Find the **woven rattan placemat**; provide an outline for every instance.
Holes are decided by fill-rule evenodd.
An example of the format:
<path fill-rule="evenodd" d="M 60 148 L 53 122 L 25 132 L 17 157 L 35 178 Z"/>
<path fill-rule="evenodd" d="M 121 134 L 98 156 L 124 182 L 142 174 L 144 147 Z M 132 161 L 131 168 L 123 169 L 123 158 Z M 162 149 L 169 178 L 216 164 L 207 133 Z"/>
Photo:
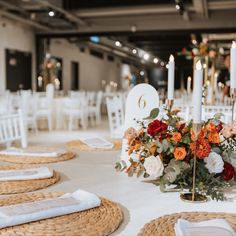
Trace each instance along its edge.
<path fill-rule="evenodd" d="M 193 222 L 208 220 L 218 218 L 225 219 L 232 227 L 236 232 L 236 214 L 222 213 L 200 212 L 182 212 L 184 213 L 179 213 L 168 215 L 163 216 L 153 220 L 149 223 L 148 223 L 143 227 L 138 235 L 139 236 L 175 236 L 174 228 L 174 224 L 176 223 L 178 219 L 185 219 L 191 221 L 195 221 Z"/>
<path fill-rule="evenodd" d="M 41 179 L 29 180 L 9 181 L 0 181 L 0 194 L 12 194 L 29 192 L 45 188 L 59 181 L 60 179 L 60 175 L 57 171 L 53 171 L 53 176 L 50 178 Z M 19 165 L 4 166 L 0 166 L 0 170 L 6 170 L 23 169 L 35 167 L 36 166 L 25 165 L 21 165 L 17 164 Z"/>
<path fill-rule="evenodd" d="M 45 236 L 103 236 L 108 235 L 115 231 L 119 226 L 123 220 L 123 214 L 121 208 L 115 203 L 108 200 L 102 198 L 102 203 L 100 207 L 99 207 L 84 211 L 67 215 L 57 217 L 38 221 L 20 225 L 12 227 L 8 227 L 0 230 L 0 235 L 4 235 Z M 7 205 L 17 204 L 25 202 L 31 202 L 37 200 L 39 200 L 61 196 L 64 193 L 44 193 L 40 192 L 40 193 L 25 194 L 21 194 L 4 199 L 0 199 L 0 206 Z"/>
<path fill-rule="evenodd" d="M 120 150 L 122 146 L 122 144 L 120 140 L 112 141 L 113 145 L 113 148 L 109 149 L 103 149 L 93 148 L 87 145 L 81 141 L 79 140 L 74 140 L 67 142 L 66 145 L 69 149 L 70 148 L 75 149 L 83 151 L 96 152 L 100 152 L 115 151 Z"/>
<path fill-rule="evenodd" d="M 58 157 L 36 157 L 24 156 L 6 155 L 1 155 L 0 153 L 0 160 L 14 163 L 18 163 L 33 164 L 40 164 L 58 162 L 65 161 L 71 159 L 75 157 L 75 153 L 69 151 L 64 154 Z M 55 150 L 55 148 L 45 147 L 31 147 L 34 148 L 36 150 L 40 150 L 41 148 L 44 150 L 49 150 L 47 151 L 53 150 L 51 151 Z"/>

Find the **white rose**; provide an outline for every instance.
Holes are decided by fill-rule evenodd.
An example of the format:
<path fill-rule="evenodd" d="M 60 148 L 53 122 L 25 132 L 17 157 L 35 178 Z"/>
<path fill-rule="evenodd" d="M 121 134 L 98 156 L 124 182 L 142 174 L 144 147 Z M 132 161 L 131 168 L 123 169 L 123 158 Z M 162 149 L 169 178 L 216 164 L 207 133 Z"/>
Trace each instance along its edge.
<path fill-rule="evenodd" d="M 204 161 L 206 163 L 205 165 L 209 172 L 210 173 L 222 173 L 222 172 L 224 168 L 224 163 L 222 157 L 218 154 L 214 152 L 211 152 L 208 157 L 205 158 Z"/>
<path fill-rule="evenodd" d="M 164 168 L 164 166 L 159 156 L 155 157 L 156 156 L 151 156 L 147 158 L 146 157 L 144 164 L 144 168 L 146 169 L 146 173 L 150 175 L 150 177 L 154 178 L 158 178 L 158 177 L 162 176 Z"/>

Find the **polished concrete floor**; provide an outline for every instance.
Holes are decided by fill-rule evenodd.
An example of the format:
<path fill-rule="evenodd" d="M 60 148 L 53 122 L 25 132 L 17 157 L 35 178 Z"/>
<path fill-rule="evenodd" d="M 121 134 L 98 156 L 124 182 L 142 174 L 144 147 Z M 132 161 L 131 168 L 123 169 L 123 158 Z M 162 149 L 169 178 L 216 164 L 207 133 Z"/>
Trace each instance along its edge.
<path fill-rule="evenodd" d="M 59 171 L 62 176 L 60 182 L 41 191 L 57 191 L 72 192 L 79 188 L 92 192 L 116 202 L 120 204 L 124 213 L 124 221 L 120 228 L 112 235 L 131 236 L 137 235 L 143 225 L 153 219 L 166 214 L 170 214 L 175 212 L 192 211 L 236 212 L 236 206 L 235 202 L 220 202 L 210 201 L 206 203 L 197 204 L 193 204 L 182 202 L 179 197 L 179 193 L 160 193 L 159 188 L 149 183 L 144 182 L 140 179 L 127 177 L 124 173 L 117 173 L 114 168 L 116 161 L 118 161 L 120 152 L 99 152 L 95 153 L 79 152 L 76 158 L 68 161 L 52 164 L 48 164 L 49 167 Z M 29 140 L 31 145 L 44 145 L 63 146 L 68 141 L 78 139 L 80 135 L 87 134 L 97 134 L 108 139 L 109 135 L 107 122 L 105 120 L 98 128 L 89 128 L 88 130 L 68 131 L 55 131 L 51 132 L 41 131 L 36 134 L 30 133 Z"/>

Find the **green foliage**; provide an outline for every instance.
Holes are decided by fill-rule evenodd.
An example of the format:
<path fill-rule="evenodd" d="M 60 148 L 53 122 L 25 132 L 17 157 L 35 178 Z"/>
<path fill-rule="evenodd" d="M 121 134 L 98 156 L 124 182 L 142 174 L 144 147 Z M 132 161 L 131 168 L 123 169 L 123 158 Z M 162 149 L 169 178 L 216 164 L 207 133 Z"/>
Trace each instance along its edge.
<path fill-rule="evenodd" d="M 151 119 L 155 119 L 159 114 L 159 108 L 156 108 L 152 109 L 149 116 L 145 118 L 144 119 L 144 120 Z"/>
<path fill-rule="evenodd" d="M 218 201 L 221 200 L 221 201 L 225 200 L 225 198 L 222 189 L 230 185 L 227 182 L 223 181 L 221 175 L 217 176 L 214 174 L 210 174 L 206 168 L 203 160 L 198 160 L 197 162 L 196 175 L 196 188 L 197 192 L 210 196 L 213 200 L 214 199 Z M 190 165 L 190 167 L 188 168 L 180 174 L 177 178 L 175 182 L 177 184 L 183 189 L 189 189 L 189 191 L 192 191 L 193 173 L 193 160 L 191 160 Z"/>

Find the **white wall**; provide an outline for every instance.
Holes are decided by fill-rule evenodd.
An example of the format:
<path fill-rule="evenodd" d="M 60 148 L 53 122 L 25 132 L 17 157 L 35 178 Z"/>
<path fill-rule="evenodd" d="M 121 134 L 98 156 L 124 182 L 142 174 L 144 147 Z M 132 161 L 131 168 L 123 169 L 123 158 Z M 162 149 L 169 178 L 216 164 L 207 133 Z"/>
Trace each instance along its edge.
<path fill-rule="evenodd" d="M 34 37 L 34 33 L 31 28 L 22 25 L 16 22 L 9 21 L 4 19 L 0 19 L 0 93 L 4 91 L 6 88 L 6 75 L 5 54 L 5 50 L 6 48 L 29 52 L 33 53 L 32 54 L 32 78 L 35 78 L 35 56 Z M 34 86 L 34 83 L 31 84 Z"/>
<path fill-rule="evenodd" d="M 120 85 L 120 68 L 117 64 L 121 64 L 119 58 L 115 57 L 115 61 L 111 62 L 107 60 L 107 54 L 104 52 L 104 58 L 100 59 L 91 55 L 90 55 L 88 47 L 83 54 L 75 44 L 70 43 L 64 39 L 51 39 L 50 53 L 54 56 L 59 57 L 63 59 L 63 83 L 64 91 L 67 91 L 71 89 L 71 61 L 79 62 L 80 67 L 79 74 L 80 89 L 89 90 L 97 90 L 101 89 L 101 81 L 103 80 L 116 82 Z M 34 31 L 29 27 L 21 24 L 17 22 L 3 19 L 0 19 L 0 94 L 6 89 L 6 76 L 5 53 L 5 48 L 29 52 L 32 52 L 32 85 L 35 89 L 35 81 L 36 76 L 35 71 L 35 38 Z"/>
<path fill-rule="evenodd" d="M 85 47 L 85 52 L 80 52 L 79 47 L 74 44 L 69 43 L 66 39 L 52 39 L 50 46 L 50 51 L 51 55 L 62 58 L 63 60 L 63 83 L 64 91 L 70 90 L 71 86 L 71 61 L 79 62 L 80 71 L 79 72 L 79 83 L 80 89 L 87 90 L 97 90 L 101 89 L 101 80 L 112 81 L 117 82 L 119 85 L 120 81 L 120 67 L 117 66 L 118 62 L 120 64 L 119 59 L 115 57 L 115 61 L 111 62 L 107 60 L 107 55 L 108 54 L 104 53 L 104 58 L 102 59 L 93 56 L 89 54 L 89 49 Z"/>

